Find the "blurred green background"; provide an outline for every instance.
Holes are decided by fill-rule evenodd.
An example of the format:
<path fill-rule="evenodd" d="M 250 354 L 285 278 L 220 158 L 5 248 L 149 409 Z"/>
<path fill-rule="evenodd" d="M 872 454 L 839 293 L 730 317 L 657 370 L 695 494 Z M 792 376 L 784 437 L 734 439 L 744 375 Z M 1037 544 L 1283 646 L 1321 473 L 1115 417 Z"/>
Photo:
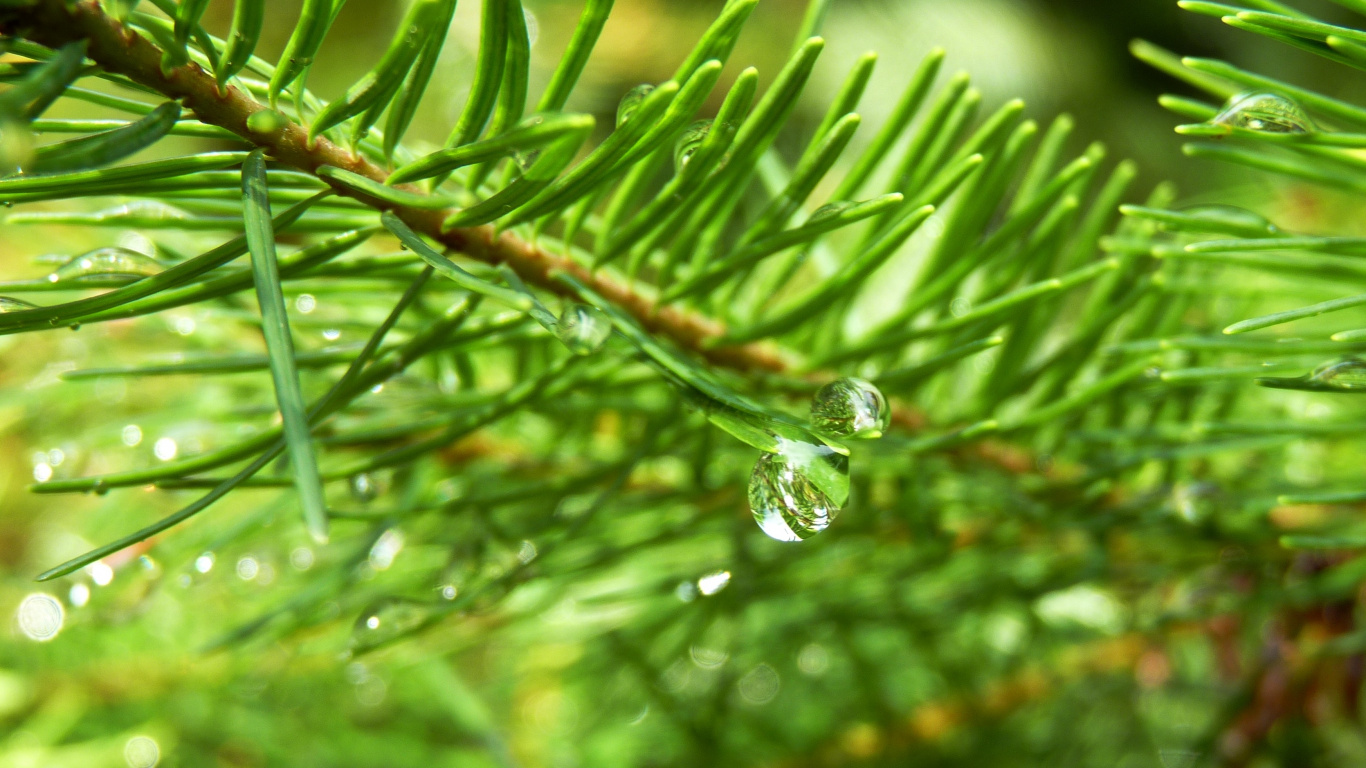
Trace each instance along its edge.
<path fill-rule="evenodd" d="M 335 635 L 346 632 L 354 607 L 325 602 L 318 626 L 288 640 L 256 642 L 249 653 L 205 652 L 205 642 L 314 586 L 309 569 L 349 554 L 315 551 L 290 517 L 271 527 L 287 500 L 276 491 L 245 491 L 204 519 L 75 577 L 35 586 L 33 574 L 127 530 L 130 516 L 142 522 L 172 511 L 183 495 L 123 492 L 105 497 L 36 497 L 24 491 L 30 479 L 100 472 L 212 448 L 220 416 L 242 416 L 240 403 L 260 396 L 262 382 L 223 377 L 197 383 L 191 392 L 177 379 L 58 381 L 63 371 L 162 355 L 220 349 L 228 333 L 196 308 L 147 321 L 0 339 L 0 615 L 14 618 L 24 597 L 40 591 L 61 600 L 66 616 L 60 636 L 48 643 L 30 642 L 14 620 L 0 642 L 0 767 L 134 765 L 154 749 L 161 765 L 649 765 L 664 736 L 629 731 L 640 720 L 623 722 L 608 744 L 566 746 L 605 699 L 625 696 L 645 719 L 650 703 L 640 694 L 594 689 L 595 676 L 567 680 L 561 673 L 582 659 L 580 639 L 548 609 L 502 635 L 478 621 L 442 629 L 379 659 L 356 661 L 336 652 Z M 786 146 L 801 147 L 855 57 L 869 49 L 882 55 L 862 111 L 867 126 L 879 124 L 914 65 L 936 44 L 949 51 L 943 77 L 967 69 L 989 109 L 1018 95 L 1043 125 L 1061 111 L 1077 117 L 1077 135 L 1139 162 L 1144 189 L 1170 178 L 1192 202 L 1221 189 L 1220 199 L 1278 212 L 1280 219 L 1349 229 L 1324 198 L 1256 184 L 1232 170 L 1185 161 L 1156 96 L 1184 90 L 1129 57 L 1127 41 L 1138 36 L 1184 54 L 1222 57 L 1289 80 L 1332 84 L 1331 95 L 1362 101 L 1366 80 L 1326 76 L 1328 63 L 1179 10 L 1171 0 L 836 0 L 824 30 L 829 44 Z M 723 3 L 674 0 L 620 0 L 570 107 L 610 124 L 619 97 L 634 84 L 665 80 Z M 403 10 L 401 1 L 352 0 L 344 9 L 311 74 L 310 88 L 324 97 L 336 97 L 380 56 Z M 463 0 L 442 67 L 410 136 L 434 145 L 442 140 L 462 104 L 477 38 L 477 2 Z M 0 233 L 0 264 L 7 279 L 42 276 L 44 253 L 73 253 L 110 242 L 137 243 L 140 232 L 5 227 Z M 799 0 L 764 0 L 749 23 L 717 93 L 745 66 L 756 65 L 767 83 L 789 52 L 805 4 Z M 582 8 L 577 1 L 525 0 L 535 23 L 532 94 L 539 92 Z M 764 704 L 780 676 L 817 678 L 841 664 L 822 644 L 803 642 L 779 670 L 760 663 L 739 681 L 741 695 Z M 299 331 L 315 341 L 358 340 L 343 302 L 324 300 Z M 1157 727 L 1194 732 L 1208 712 L 1190 702 L 1146 701 Z M 1130 608 L 1084 590 L 1057 606 L 1101 622 L 1100 636 Z M 1166 676 L 1172 664 L 1198 678 L 1215 662 L 1194 642 L 1170 659 L 1150 659 L 1136 674 Z M 272 2 L 261 54 L 273 60 L 289 34 L 299 3 Z M 978 630 L 1004 647 L 1017 643 L 1026 619 L 1003 609 L 981 615 Z M 931 663 L 896 683 L 909 703 L 947 685 Z M 954 711 L 920 708 L 916 727 L 932 733 L 954 726 Z M 838 738 L 852 756 L 877 735 L 855 720 Z M 220 36 L 227 28 L 232 4 L 214 0 L 204 25 Z M 1042 712 L 1040 722 L 1066 733 L 1075 702 Z M 418 569 L 437 555 L 411 546 L 401 567 Z M 1173 765 L 1154 747 L 1132 765 Z M 242 527 L 266 525 L 244 546 L 233 539 Z M 1312 6 L 1330 20 L 1340 15 L 1334 5 Z M 1042 684 L 1025 677 L 1014 684 L 1025 693 Z M 166 419 L 194 408 L 200 420 Z M 1132 662 L 1120 638 L 1112 652 Z M 372 579 L 400 578 L 385 566 Z M 701 657 L 697 670 L 725 662 Z M 192 250 L 195 239 L 169 244 Z"/>

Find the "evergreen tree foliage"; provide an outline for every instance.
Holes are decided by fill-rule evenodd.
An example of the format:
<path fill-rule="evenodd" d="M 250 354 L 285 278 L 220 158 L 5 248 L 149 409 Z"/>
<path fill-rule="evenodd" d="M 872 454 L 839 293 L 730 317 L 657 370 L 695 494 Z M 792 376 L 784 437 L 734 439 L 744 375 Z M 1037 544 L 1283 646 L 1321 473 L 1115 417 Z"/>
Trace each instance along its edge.
<path fill-rule="evenodd" d="M 386 51 L 343 93 L 308 91 L 309 71 L 345 0 L 305 0 L 279 62 L 254 55 L 268 14 L 265 0 L 236 0 L 224 39 L 203 28 L 204 0 L 0 0 L 0 190 L 6 225 L 100 242 L 0 282 L 0 333 L 92 360 L 4 384 L 5 405 L 76 427 L 36 461 L 33 491 L 54 514 L 81 497 L 81 535 L 44 539 L 38 587 L 12 588 L 17 643 L 0 660 L 1 765 L 877 765 L 1346 765 L 1366 759 L 1358 703 L 1366 646 L 1354 623 L 1366 532 L 1354 518 L 1366 496 L 1356 457 L 1366 335 L 1350 313 L 1366 302 L 1363 232 L 1304 233 L 1232 204 L 1183 203 L 1170 183 L 1139 189 L 1137 166 L 1092 143 L 1075 154 L 1070 117 L 1036 123 L 1019 100 L 988 110 L 967 75 L 942 73 L 938 49 L 907 75 L 886 122 L 863 126 L 859 111 L 877 56 L 857 59 L 814 130 L 790 119 L 821 54 L 828 0 L 812 0 L 782 69 L 761 73 L 730 56 L 757 0 L 729 0 L 670 78 L 624 92 L 614 123 L 567 110 L 614 3 L 590 0 L 542 91 L 530 72 L 531 35 L 520 0 L 480 0 L 477 66 L 442 147 L 404 140 L 436 76 L 456 0 L 411 0 Z M 1193 89 L 1161 102 L 1185 121 L 1186 155 L 1248 166 L 1265 182 L 1356 211 L 1366 189 L 1366 107 L 1221 61 L 1185 58 L 1139 41 L 1133 54 Z M 1366 69 L 1366 34 L 1270 0 L 1182 1 L 1183 8 L 1357 70 Z M 1366 1 L 1332 0 L 1359 21 Z"/>

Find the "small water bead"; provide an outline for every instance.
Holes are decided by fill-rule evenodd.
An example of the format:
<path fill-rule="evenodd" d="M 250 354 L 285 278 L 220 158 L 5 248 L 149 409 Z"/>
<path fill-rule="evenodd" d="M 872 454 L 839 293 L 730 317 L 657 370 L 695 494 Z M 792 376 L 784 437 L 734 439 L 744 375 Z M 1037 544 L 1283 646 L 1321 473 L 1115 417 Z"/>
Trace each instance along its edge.
<path fill-rule="evenodd" d="M 1287 97 L 1272 92 L 1249 92 L 1236 95 L 1227 102 L 1224 108 L 1211 122 L 1218 125 L 1265 133 L 1292 134 L 1313 132 L 1317 127 L 1300 105 Z"/>
<path fill-rule="evenodd" d="M 710 132 L 712 124 L 711 120 L 698 120 L 687 128 L 676 143 L 674 153 L 675 172 L 681 172 L 706 139 Z"/>
<path fill-rule="evenodd" d="M 353 628 L 352 638 L 354 645 L 360 648 L 368 648 L 393 639 L 417 628 L 431 613 L 431 607 L 427 604 L 403 598 L 382 598 L 361 613 Z"/>
<path fill-rule="evenodd" d="M 855 203 L 848 201 L 834 201 L 821 206 L 812 213 L 805 223 L 812 224 L 833 218 L 839 215 L 853 207 Z"/>
<path fill-rule="evenodd" d="M 527 172 L 541 156 L 543 150 L 537 149 L 514 152 L 511 156 L 519 171 L 523 173 Z"/>
<path fill-rule="evenodd" d="M 16 618 L 19 628 L 23 634 L 34 641 L 45 642 L 55 638 L 60 631 L 64 622 L 64 611 L 59 601 L 54 597 L 45 593 L 34 593 L 25 597 L 19 605 Z"/>
<path fill-rule="evenodd" d="M 18 299 L 10 297 L 0 296 L 0 314 L 27 310 L 37 308 L 37 306 L 28 302 Z"/>
<path fill-rule="evenodd" d="M 248 130 L 254 133 L 269 135 L 276 133 L 283 129 L 287 123 L 286 117 L 277 111 L 269 109 L 262 109 L 250 115 L 246 122 Z"/>
<path fill-rule="evenodd" d="M 851 377 L 836 380 L 822 387 L 813 397 L 811 405 L 811 422 L 814 429 L 829 436 L 868 439 L 880 438 L 888 427 L 890 420 L 890 410 L 884 397 L 875 385 L 865 380 Z"/>
<path fill-rule="evenodd" d="M 360 473 L 350 477 L 349 486 L 352 498 L 363 504 L 369 503 L 377 497 L 379 492 L 377 483 L 369 473 Z"/>
<path fill-rule="evenodd" d="M 116 246 L 97 249 L 73 258 L 58 268 L 47 277 L 48 281 L 55 282 L 80 278 L 101 277 L 116 278 L 153 276 L 163 271 L 163 266 L 151 257 L 133 250 Z"/>
<path fill-rule="evenodd" d="M 805 540 L 825 530 L 838 515 L 848 498 L 849 486 L 847 458 L 828 446 L 792 443 L 788 441 L 779 453 L 763 453 L 752 470 L 748 491 L 748 498 L 754 518 L 765 534 L 778 541 L 793 542 Z"/>
<path fill-rule="evenodd" d="M 610 336 L 613 328 L 610 318 L 599 309 L 581 304 L 571 304 L 563 310 L 556 326 L 556 333 L 561 342 L 572 352 L 577 355 L 589 355 L 598 351 L 603 347 Z"/>
<path fill-rule="evenodd" d="M 619 128 L 627 122 L 639 109 L 641 105 L 656 86 L 648 84 L 641 84 L 630 89 L 622 98 L 618 106 L 616 121 L 616 126 Z"/>

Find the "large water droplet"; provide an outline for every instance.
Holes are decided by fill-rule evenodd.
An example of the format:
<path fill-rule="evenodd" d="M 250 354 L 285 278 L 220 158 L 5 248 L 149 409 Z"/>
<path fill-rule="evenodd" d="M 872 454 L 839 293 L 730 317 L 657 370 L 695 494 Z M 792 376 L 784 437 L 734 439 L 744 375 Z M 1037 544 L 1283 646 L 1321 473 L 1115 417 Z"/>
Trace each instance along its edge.
<path fill-rule="evenodd" d="M 587 355 L 595 353 L 603 347 L 612 332 L 612 323 L 606 314 L 599 309 L 581 304 L 571 304 L 562 311 L 556 327 L 556 334 L 569 350 L 577 355 Z"/>
<path fill-rule="evenodd" d="M 431 614 L 431 607 L 427 604 L 404 598 L 391 598 L 378 600 L 361 613 L 354 626 L 352 638 L 354 645 L 360 648 L 367 648 L 386 642 L 415 629 Z"/>
<path fill-rule="evenodd" d="M 10 297 L 0 296 L 0 314 L 37 308 L 36 306 L 28 302 Z"/>
<path fill-rule="evenodd" d="M 705 140 L 710 132 L 712 121 L 708 120 L 700 120 L 693 123 L 680 137 L 675 146 L 674 157 L 675 171 L 680 173 Z"/>
<path fill-rule="evenodd" d="M 856 378 L 841 378 L 822 387 L 813 397 L 811 405 L 811 421 L 813 428 L 820 432 L 831 436 L 869 439 L 881 437 L 888 427 L 890 419 L 890 410 L 884 397 L 875 385 L 865 380 Z"/>
<path fill-rule="evenodd" d="M 618 106 L 616 124 L 618 128 L 625 124 L 638 110 L 648 95 L 654 90 L 655 86 L 648 84 L 642 84 L 632 88 L 623 96 Z"/>
<path fill-rule="evenodd" d="M 120 278 L 132 276 L 137 277 L 147 277 L 163 272 L 163 266 L 154 259 L 142 253 L 121 247 L 104 247 L 75 257 L 56 269 L 48 278 L 51 283 L 79 278 L 102 277 Z"/>
<path fill-rule="evenodd" d="M 1314 123 L 1300 105 L 1287 97 L 1269 92 L 1250 92 L 1236 95 L 1227 102 L 1223 110 L 1212 120 L 1213 124 L 1260 132 L 1286 134 L 1311 132 L 1316 130 Z"/>
<path fill-rule="evenodd" d="M 753 468 L 748 493 L 751 509 L 760 528 L 770 537 L 780 541 L 793 542 L 807 539 L 824 530 L 837 516 L 848 497 L 849 485 L 847 458 L 827 446 L 785 441 L 780 453 L 763 453 Z"/>

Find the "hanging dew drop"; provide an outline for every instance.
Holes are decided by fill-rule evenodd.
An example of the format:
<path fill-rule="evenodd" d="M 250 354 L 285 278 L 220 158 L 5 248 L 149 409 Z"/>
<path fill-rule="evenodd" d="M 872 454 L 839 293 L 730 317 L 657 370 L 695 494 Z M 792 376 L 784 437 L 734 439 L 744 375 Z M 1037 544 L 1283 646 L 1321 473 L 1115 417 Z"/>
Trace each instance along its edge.
<path fill-rule="evenodd" d="M 875 385 L 865 380 L 856 378 L 841 378 L 822 387 L 813 397 L 811 405 L 811 426 L 819 432 L 835 437 L 870 439 L 881 437 L 889 426 L 890 410 L 884 397 Z"/>
<path fill-rule="evenodd" d="M 0 296 L 0 314 L 27 310 L 37 308 L 37 306 L 22 300 L 10 297 Z"/>
<path fill-rule="evenodd" d="M 48 281 L 53 283 L 81 278 L 106 278 L 149 277 L 160 273 L 164 268 L 159 262 L 146 255 L 133 250 L 115 246 L 97 249 L 75 257 L 59 267 L 47 277 Z"/>
<path fill-rule="evenodd" d="M 656 88 L 649 84 L 642 84 L 632 88 L 623 96 L 618 106 L 616 122 L 616 127 L 620 128 L 637 112 L 648 95 Z"/>
<path fill-rule="evenodd" d="M 1316 130 L 1316 126 L 1299 104 L 1284 96 L 1269 92 L 1250 92 L 1237 95 L 1228 101 L 1223 109 L 1211 122 L 1216 125 L 1265 133 L 1287 134 L 1308 133 Z"/>
<path fill-rule="evenodd" d="M 848 499 L 849 483 L 847 458 L 827 446 L 784 441 L 779 453 L 764 453 L 755 464 L 751 475 L 748 492 L 750 506 L 756 521 L 765 534 L 778 541 L 793 542 L 805 540 L 826 529 Z"/>
<path fill-rule="evenodd" d="M 593 307 L 581 304 L 571 304 L 563 310 L 556 326 L 556 333 L 561 342 L 572 352 L 577 355 L 589 355 L 598 351 L 604 346 L 612 331 L 612 323 L 605 313 Z"/>
<path fill-rule="evenodd" d="M 701 120 L 693 123 L 681 136 L 675 146 L 674 155 L 675 172 L 681 172 L 688 162 L 701 146 L 711 131 L 712 120 Z"/>
<path fill-rule="evenodd" d="M 372 604 L 360 614 L 353 627 L 352 640 L 354 646 L 363 649 L 373 647 L 412 631 L 422 624 L 431 614 L 431 607 L 424 603 L 403 598 L 384 598 Z"/>

